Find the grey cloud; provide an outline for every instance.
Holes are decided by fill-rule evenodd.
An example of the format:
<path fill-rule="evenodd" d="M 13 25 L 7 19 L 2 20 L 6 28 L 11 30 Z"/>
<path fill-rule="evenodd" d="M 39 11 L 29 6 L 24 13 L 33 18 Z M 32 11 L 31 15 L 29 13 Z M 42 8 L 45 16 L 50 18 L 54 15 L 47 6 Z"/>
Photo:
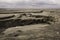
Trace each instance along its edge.
<path fill-rule="evenodd" d="M 60 7 L 58 4 L 53 4 L 52 2 L 48 1 L 49 2 L 45 1 L 32 1 L 32 0 L 27 2 L 25 1 L 19 2 L 21 1 L 14 3 L 10 3 L 4 2 L 0 2 L 0 9 L 1 7 L 4 8 L 22 8 L 27 7 L 25 8 L 30 7 L 34 7 L 32 8 L 36 7 L 37 8 L 41 7 L 45 8 L 43 7 L 47 8 L 45 7 L 49 8 L 47 7 L 53 8 L 53 7 L 57 8 L 55 7 Z M 59 6 L 56 6 L 57 5 Z"/>

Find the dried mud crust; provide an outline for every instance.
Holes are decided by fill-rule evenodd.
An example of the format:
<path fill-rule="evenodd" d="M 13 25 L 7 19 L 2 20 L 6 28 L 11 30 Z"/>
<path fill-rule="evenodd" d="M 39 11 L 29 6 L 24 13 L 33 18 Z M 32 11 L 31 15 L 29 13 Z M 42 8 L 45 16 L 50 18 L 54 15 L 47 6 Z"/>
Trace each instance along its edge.
<path fill-rule="evenodd" d="M 54 19 L 57 22 L 51 25 L 49 25 L 47 24 L 48 26 L 43 26 L 44 24 L 42 25 L 42 24 L 36 25 L 36 24 L 33 26 L 28 25 L 28 26 L 17 26 L 17 27 L 11 27 L 11 28 L 8 28 L 9 31 L 7 31 L 7 29 L 5 31 L 3 31 L 0 38 L 1 40 L 60 40 L 60 21 L 57 21 Z M 57 19 L 57 18 L 56 18 Z M 58 18 L 59 19 L 59 18 Z M 10 30 L 9 29 L 10 29 Z M 7 32 L 6 32 L 7 31 Z"/>
<path fill-rule="evenodd" d="M 0 21 L 0 28 L 6 28 L 19 26 L 31 25 L 38 24 L 53 24 L 57 21 L 56 18 L 55 18 L 51 16 L 47 16 L 49 17 L 44 17 L 41 19 L 35 19 L 37 18 L 33 19 L 35 18 L 31 19 L 23 19 L 25 20 L 19 19 L 13 19 L 4 21 Z"/>
<path fill-rule="evenodd" d="M 60 39 L 60 34 L 59 31 L 56 31 L 57 29 L 54 28 L 55 29 L 51 28 L 52 26 L 45 26 L 45 27 L 41 27 L 37 29 L 37 28 L 36 29 L 34 28 L 34 29 L 27 30 L 27 27 L 26 30 L 21 29 L 19 30 L 20 27 L 17 28 L 12 28 L 12 29 L 10 28 L 11 31 L 10 32 L 7 30 L 7 32 L 4 32 L 3 36 L 0 38 L 1 40 L 59 40 Z M 11 32 L 14 29 L 14 31 L 13 32 Z M 24 28 L 25 29 L 25 28 Z M 59 30 L 59 29 L 58 30 Z"/>

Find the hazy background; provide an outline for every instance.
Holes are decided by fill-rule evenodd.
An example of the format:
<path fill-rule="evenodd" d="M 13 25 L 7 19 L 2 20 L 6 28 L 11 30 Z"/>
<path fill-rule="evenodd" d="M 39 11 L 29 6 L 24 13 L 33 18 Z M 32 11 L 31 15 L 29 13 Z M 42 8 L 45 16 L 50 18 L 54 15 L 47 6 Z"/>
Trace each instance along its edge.
<path fill-rule="evenodd" d="M 60 0 L 0 0 L 0 8 L 60 8 Z"/>

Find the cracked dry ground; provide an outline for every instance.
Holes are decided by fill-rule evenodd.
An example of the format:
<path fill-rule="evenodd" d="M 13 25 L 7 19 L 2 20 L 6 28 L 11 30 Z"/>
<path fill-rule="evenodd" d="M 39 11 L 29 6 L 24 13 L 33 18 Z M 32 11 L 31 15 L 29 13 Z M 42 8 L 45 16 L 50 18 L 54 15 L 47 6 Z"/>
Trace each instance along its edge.
<path fill-rule="evenodd" d="M 24 26 L 12 27 L 7 29 L 1 33 L 0 40 L 60 40 L 60 20 L 58 23 L 50 25 L 46 24 L 40 24 L 30 25 Z"/>
<path fill-rule="evenodd" d="M 0 40 L 60 40 L 60 28 L 58 28 L 59 27 L 59 24 L 56 25 L 54 24 L 54 25 L 47 25 L 47 24 L 37 24 L 37 25 L 22 26 L 22 27 L 19 26 L 19 27 L 13 27 L 13 28 L 9 28 L 4 31 L 3 34 L 1 34 Z M 55 26 L 58 26 L 58 27 Z M 53 27 L 52 27 L 53 26 Z M 56 28 L 55 27 L 56 27 Z"/>

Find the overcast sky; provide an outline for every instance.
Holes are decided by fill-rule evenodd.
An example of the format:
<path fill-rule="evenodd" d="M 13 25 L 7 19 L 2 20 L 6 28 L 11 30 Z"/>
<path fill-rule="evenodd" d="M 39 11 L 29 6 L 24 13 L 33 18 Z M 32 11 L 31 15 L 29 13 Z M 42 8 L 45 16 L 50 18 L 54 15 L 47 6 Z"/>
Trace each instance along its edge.
<path fill-rule="evenodd" d="M 38 7 L 36 8 L 41 7 L 53 7 L 57 8 L 60 7 L 60 0 L 0 0 L 0 8 L 17 8 L 20 7 L 18 8 L 25 7 L 27 8 L 28 7 Z"/>

